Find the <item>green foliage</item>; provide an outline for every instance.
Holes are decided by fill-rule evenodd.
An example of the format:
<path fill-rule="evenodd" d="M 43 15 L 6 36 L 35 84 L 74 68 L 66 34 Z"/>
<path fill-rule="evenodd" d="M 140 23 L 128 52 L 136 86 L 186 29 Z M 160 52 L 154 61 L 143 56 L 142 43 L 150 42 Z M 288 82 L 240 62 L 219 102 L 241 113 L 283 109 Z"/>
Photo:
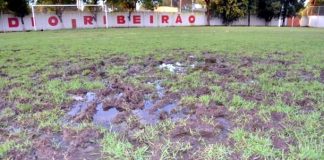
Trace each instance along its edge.
<path fill-rule="evenodd" d="M 74 80 L 67 82 L 60 80 L 54 80 L 48 81 L 44 89 L 51 95 L 54 103 L 59 104 L 67 100 L 68 98 L 66 94 L 66 91 L 70 90 L 85 89 L 89 90 L 92 89 L 97 89 L 102 88 L 104 87 L 103 83 L 99 81 L 95 81 L 91 82 L 83 80 L 78 79 L 74 79 Z"/>
<path fill-rule="evenodd" d="M 247 10 L 248 6 L 248 0 L 216 0 L 211 3 L 211 8 L 213 12 L 213 15 L 221 18 L 223 22 L 223 24 L 228 25 L 232 24 L 233 22 L 246 15 Z"/>
<path fill-rule="evenodd" d="M 241 96 L 237 95 L 234 95 L 232 100 L 231 103 L 231 108 L 230 108 L 231 110 L 240 109 L 252 109 L 257 105 L 253 102 L 244 100 Z"/>
<path fill-rule="evenodd" d="M 141 0 L 142 5 L 144 8 L 149 10 L 153 10 L 158 7 L 158 5 L 162 3 L 162 0 L 155 0 L 157 1 L 149 0 Z"/>
<path fill-rule="evenodd" d="M 76 0 L 38 0 L 38 4 L 76 4 Z M 63 20 L 62 16 L 65 9 L 65 7 L 59 6 L 57 7 L 51 7 L 48 9 L 55 11 L 55 14 L 59 17 L 61 24 L 63 21 Z"/>
<path fill-rule="evenodd" d="M 61 123 L 59 120 L 64 114 L 65 113 L 61 110 L 57 108 L 54 108 L 56 109 L 41 111 L 43 112 L 38 112 L 33 115 L 33 118 L 38 124 L 39 129 L 49 129 L 55 132 L 60 131 L 61 129 Z"/>
<path fill-rule="evenodd" d="M 282 0 L 281 3 L 282 1 L 283 9 L 282 16 L 285 17 L 289 17 L 296 16 L 299 11 L 304 8 L 305 4 L 305 1 L 307 0 Z"/>
<path fill-rule="evenodd" d="M 161 152 L 160 160 L 161 159 L 178 159 L 180 156 L 180 159 L 183 159 L 185 157 L 181 157 L 181 153 L 183 153 L 189 151 L 192 147 L 190 143 L 188 142 L 179 142 L 181 141 L 175 142 L 171 142 L 170 140 L 166 140 L 165 144 L 160 148 Z"/>
<path fill-rule="evenodd" d="M 12 141 L 7 141 L 5 142 L 0 144 L 0 158 L 2 158 L 6 155 L 8 151 L 10 151 L 12 147 L 13 147 L 15 143 Z"/>
<path fill-rule="evenodd" d="M 16 105 L 16 107 L 19 111 L 24 112 L 28 112 L 32 111 L 33 106 L 30 104 L 20 104 L 20 103 Z"/>
<path fill-rule="evenodd" d="M 6 0 L 7 2 L 7 8 L 14 13 L 17 17 L 21 17 L 22 24 L 24 24 L 23 20 L 22 18 L 30 13 L 30 11 L 28 5 L 28 0 Z"/>
<path fill-rule="evenodd" d="M 0 0 L 0 11 L 4 11 L 7 7 L 7 3 L 6 0 Z"/>
<path fill-rule="evenodd" d="M 258 17 L 263 19 L 267 22 L 269 22 L 274 18 L 278 18 L 280 16 L 281 6 L 281 0 L 258 0 L 257 3 L 257 15 Z"/>
<path fill-rule="evenodd" d="M 203 157 L 203 159 L 210 160 L 218 159 L 219 160 L 225 160 L 229 159 L 229 156 L 232 152 L 229 147 L 227 147 L 221 144 L 211 144 L 207 146 L 206 147 L 201 154 L 201 157 Z"/>
<path fill-rule="evenodd" d="M 105 157 L 106 155 L 108 159 L 131 159 L 142 160 L 147 159 L 147 154 L 148 148 L 147 146 L 143 146 L 135 148 L 132 144 L 128 142 L 121 139 L 120 138 L 116 133 L 106 132 L 105 131 L 105 135 L 102 141 L 101 140 L 102 150 Z"/>
<path fill-rule="evenodd" d="M 243 149 L 243 155 L 244 159 L 248 158 L 253 155 L 257 155 L 261 156 L 265 158 L 269 157 L 273 157 L 275 152 L 273 152 L 271 139 L 263 137 L 262 137 L 252 133 L 249 133 L 245 131 L 242 129 L 235 129 L 230 136 L 236 141 L 236 145 L 235 145 L 237 149 Z"/>
<path fill-rule="evenodd" d="M 132 144 L 131 144 L 128 142 L 119 140 L 118 135 L 114 133 L 111 133 L 107 132 L 104 137 L 101 143 L 102 145 L 102 152 L 108 154 L 108 156 L 117 159 L 127 159 L 130 155 L 129 151 L 132 149 Z"/>

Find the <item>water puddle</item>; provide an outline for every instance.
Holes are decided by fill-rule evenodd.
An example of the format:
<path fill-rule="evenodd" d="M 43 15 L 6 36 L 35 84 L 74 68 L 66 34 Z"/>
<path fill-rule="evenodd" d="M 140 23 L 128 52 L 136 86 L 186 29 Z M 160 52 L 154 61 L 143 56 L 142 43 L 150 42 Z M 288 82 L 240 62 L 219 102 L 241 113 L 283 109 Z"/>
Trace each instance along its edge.
<path fill-rule="evenodd" d="M 218 123 L 222 126 L 222 131 L 220 133 L 219 138 L 221 139 L 225 139 L 227 138 L 230 131 L 231 124 L 230 123 L 227 119 L 223 118 L 217 118 Z"/>
<path fill-rule="evenodd" d="M 101 98 L 92 92 L 88 92 L 85 96 L 81 96 L 77 98 L 78 100 L 75 99 L 75 103 L 73 105 L 71 110 L 67 114 L 72 118 L 76 117 L 84 112 L 89 112 L 87 108 L 91 106 L 95 107 L 95 111 L 96 110 L 91 118 L 92 118 L 93 123 L 101 125 L 105 127 L 113 127 L 111 126 L 117 127 L 122 125 L 119 124 L 114 126 L 114 120 L 119 114 L 125 112 L 120 111 L 115 107 L 113 106 L 107 110 L 104 109 L 103 103 L 104 99 L 109 98 L 114 98 L 116 99 L 123 98 L 123 93 L 116 94 Z M 161 107 L 153 109 L 154 104 L 159 102 L 159 100 L 155 101 L 152 99 L 147 99 L 144 103 L 144 108 L 136 108 L 130 112 L 138 118 L 140 123 L 144 125 L 150 124 L 152 125 L 156 124 L 162 120 L 169 118 L 174 121 L 178 121 L 187 116 L 184 113 L 176 111 L 177 105 L 176 103 L 168 103 Z M 152 83 L 155 85 L 155 90 L 160 100 L 165 96 L 165 88 L 161 85 L 161 81 L 156 81 Z M 96 106 L 92 106 L 95 102 Z M 124 122 L 120 123 L 123 124 Z"/>
<path fill-rule="evenodd" d="M 116 118 L 117 114 L 121 113 L 114 107 L 114 108 L 107 109 L 109 110 L 105 110 L 103 109 L 103 105 L 101 102 L 96 108 L 96 112 L 93 117 L 93 122 L 97 124 L 111 124 L 114 118 Z"/>
<path fill-rule="evenodd" d="M 169 64 L 163 63 L 160 65 L 159 66 L 160 69 L 164 70 L 168 70 L 173 73 L 181 73 L 185 72 L 185 68 L 187 68 L 181 64 L 182 63 L 177 62 L 174 64 Z"/>
<path fill-rule="evenodd" d="M 161 82 L 159 81 L 157 82 L 156 83 L 155 88 L 157 93 L 160 99 L 161 98 L 163 97 L 165 93 L 164 94 L 165 90 L 164 87 L 161 86 Z"/>
<path fill-rule="evenodd" d="M 81 99 L 78 101 L 74 104 L 73 104 L 72 108 L 68 113 L 68 115 L 73 117 L 77 115 L 79 113 L 85 111 L 88 106 L 89 103 L 94 102 L 94 101 L 96 98 L 96 94 L 92 92 L 88 92 L 83 99 L 83 97 L 77 99 Z"/>

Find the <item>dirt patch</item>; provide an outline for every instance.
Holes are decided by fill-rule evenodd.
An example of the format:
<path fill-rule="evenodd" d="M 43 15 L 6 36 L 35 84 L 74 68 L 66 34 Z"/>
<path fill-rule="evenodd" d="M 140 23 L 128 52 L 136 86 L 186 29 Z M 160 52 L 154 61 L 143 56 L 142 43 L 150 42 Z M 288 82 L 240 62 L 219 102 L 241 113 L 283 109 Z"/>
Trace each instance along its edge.
<path fill-rule="evenodd" d="M 283 71 L 279 70 L 281 71 L 276 71 L 276 73 L 272 76 L 275 78 L 279 79 L 283 79 L 287 76 L 287 72 Z"/>
<path fill-rule="evenodd" d="M 296 103 L 296 104 L 300 106 L 303 111 L 309 112 L 314 110 L 314 106 L 316 105 L 316 100 L 315 100 L 311 98 L 305 97 L 307 98 L 305 98 L 301 100 L 297 100 Z"/>
<path fill-rule="evenodd" d="M 321 70 L 319 80 L 321 83 L 324 83 L 324 70 Z"/>
<path fill-rule="evenodd" d="M 293 95 L 291 92 L 287 92 L 283 93 L 283 95 L 281 97 L 281 99 L 285 104 L 290 106 L 293 105 L 294 102 Z"/>
<path fill-rule="evenodd" d="M 1 71 L 0 72 L 0 77 L 7 77 L 9 76 L 5 73 Z"/>
<path fill-rule="evenodd" d="M 53 136 L 47 135 L 43 135 L 35 142 L 34 142 L 33 146 L 35 147 L 34 150 L 34 158 L 36 159 L 40 159 L 44 160 L 49 158 L 54 159 L 62 159 L 64 158 L 64 154 L 62 154 L 63 151 L 55 147 L 52 140 L 53 140 Z"/>
<path fill-rule="evenodd" d="M 228 109 L 226 107 L 222 106 L 213 105 L 208 107 L 203 106 L 198 104 L 197 106 L 196 104 L 196 110 L 195 112 L 198 117 L 201 117 L 206 116 L 210 118 L 226 117 L 229 113 Z"/>
<path fill-rule="evenodd" d="M 241 60 L 241 65 L 240 63 L 239 68 L 244 67 L 252 67 L 253 65 L 253 59 L 250 57 L 242 57 Z"/>
<path fill-rule="evenodd" d="M 290 152 L 289 151 L 289 145 L 293 145 L 292 141 L 291 140 L 287 140 L 279 137 L 278 135 L 274 135 L 270 137 L 272 138 L 271 139 L 273 147 L 282 151 L 286 153 Z"/>
<path fill-rule="evenodd" d="M 300 70 L 300 75 L 299 76 L 301 80 L 306 81 L 311 81 L 315 80 L 315 77 L 313 72 L 302 70 L 301 72 Z"/>
<path fill-rule="evenodd" d="M 271 117 L 273 121 L 279 122 L 283 120 L 286 116 L 286 113 L 278 112 L 271 112 Z"/>
<path fill-rule="evenodd" d="M 258 91 L 258 89 L 256 89 L 252 91 L 242 91 L 240 92 L 240 96 L 244 98 L 245 100 L 249 101 L 260 102 L 264 101 L 266 97 L 265 93 L 261 92 L 263 91 Z"/>
<path fill-rule="evenodd" d="M 231 73 L 234 70 L 232 66 L 231 68 L 231 64 L 226 61 L 225 58 L 218 55 L 209 54 L 205 54 L 204 57 L 204 62 L 206 63 L 198 65 L 197 68 L 199 68 L 203 70 L 204 71 L 213 71 L 218 74 L 221 75 L 227 75 Z"/>

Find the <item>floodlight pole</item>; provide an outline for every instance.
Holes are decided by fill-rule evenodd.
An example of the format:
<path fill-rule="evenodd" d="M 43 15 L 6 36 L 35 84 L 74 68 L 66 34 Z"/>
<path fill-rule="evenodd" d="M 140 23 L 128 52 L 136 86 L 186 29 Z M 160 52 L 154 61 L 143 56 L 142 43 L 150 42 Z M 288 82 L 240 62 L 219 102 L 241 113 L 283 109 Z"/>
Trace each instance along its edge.
<path fill-rule="evenodd" d="M 34 30 L 37 31 L 36 22 L 34 8 L 34 3 L 32 6 L 32 14 L 34 27 Z"/>

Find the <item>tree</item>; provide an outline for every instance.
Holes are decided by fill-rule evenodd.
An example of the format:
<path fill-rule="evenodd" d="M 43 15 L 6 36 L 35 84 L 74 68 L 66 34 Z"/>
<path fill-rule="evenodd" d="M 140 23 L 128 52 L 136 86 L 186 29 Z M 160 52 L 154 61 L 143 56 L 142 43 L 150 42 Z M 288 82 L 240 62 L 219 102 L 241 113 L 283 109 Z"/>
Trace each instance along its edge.
<path fill-rule="evenodd" d="M 211 0 L 205 0 L 206 6 L 206 14 L 205 12 L 207 19 L 207 24 L 209 27 L 210 23 L 212 9 L 211 6 Z"/>
<path fill-rule="evenodd" d="M 92 13 L 94 21 L 97 21 L 97 13 L 99 12 L 99 8 L 96 6 L 90 6 L 86 8 Z M 85 3 L 90 4 L 97 5 L 99 1 L 100 0 L 87 0 L 87 2 Z"/>
<path fill-rule="evenodd" d="M 311 6 L 317 6 L 324 5 L 324 0 L 309 0 L 308 5 Z"/>
<path fill-rule="evenodd" d="M 255 13 L 256 9 L 256 0 L 248 0 L 248 6 L 247 10 L 248 18 L 248 26 L 250 26 L 250 22 L 251 12 L 254 13 Z"/>
<path fill-rule="evenodd" d="M 23 17 L 24 17 L 30 13 L 30 10 L 28 6 L 28 0 L 5 0 L 7 3 L 7 9 L 13 12 L 15 16 L 20 17 L 22 25 L 23 23 L 24 25 L 24 22 Z"/>
<path fill-rule="evenodd" d="M 257 3 L 257 7 L 256 12 L 257 10 L 257 16 L 260 18 L 264 19 L 266 23 L 266 25 L 274 18 L 278 18 L 280 16 L 281 8 L 281 4 L 280 0 L 258 0 Z"/>
<path fill-rule="evenodd" d="M 146 9 L 151 10 L 153 10 L 158 7 L 157 6 L 162 3 L 162 0 L 141 0 L 142 6 Z"/>
<path fill-rule="evenodd" d="M 7 2 L 4 0 L 0 0 L 0 12 L 4 11 L 7 7 Z"/>
<path fill-rule="evenodd" d="M 76 4 L 76 0 L 38 0 L 38 3 L 41 4 Z M 62 16 L 65 9 L 66 8 L 62 6 L 58 6 L 53 8 L 55 12 L 55 13 L 58 17 L 61 23 L 63 23 L 63 19 Z"/>
<path fill-rule="evenodd" d="M 213 12 L 213 15 L 221 18 L 223 22 L 223 24 L 228 25 L 232 24 L 233 22 L 246 15 L 247 10 L 248 6 L 248 0 L 214 0 L 211 4 L 211 8 Z"/>
<path fill-rule="evenodd" d="M 282 25 L 286 24 L 285 23 L 286 16 L 287 17 L 289 17 L 296 16 L 299 11 L 304 8 L 305 0 L 281 0 L 281 3 L 283 7 L 283 10 L 281 14 L 283 18 Z"/>

